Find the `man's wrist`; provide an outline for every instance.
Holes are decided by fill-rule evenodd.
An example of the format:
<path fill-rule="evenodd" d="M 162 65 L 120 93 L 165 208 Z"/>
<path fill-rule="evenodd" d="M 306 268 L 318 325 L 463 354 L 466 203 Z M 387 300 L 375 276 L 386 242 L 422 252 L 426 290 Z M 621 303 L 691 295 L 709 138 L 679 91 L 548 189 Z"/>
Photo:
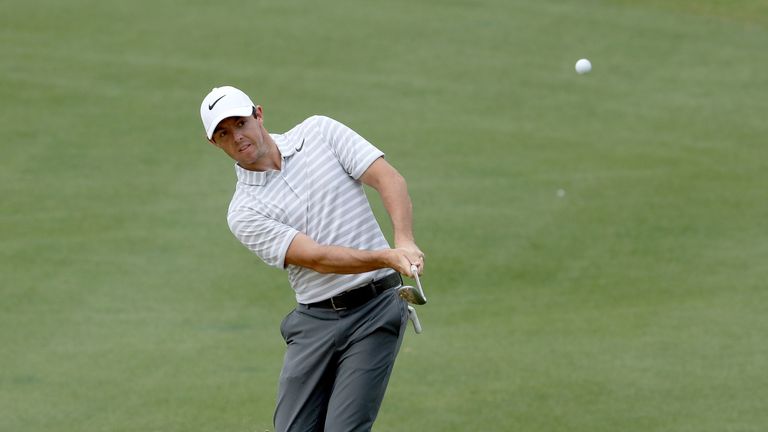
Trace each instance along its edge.
<path fill-rule="evenodd" d="M 394 268 L 395 261 L 394 257 L 395 255 L 393 249 L 384 249 L 377 251 L 378 259 L 378 263 L 381 268 Z"/>

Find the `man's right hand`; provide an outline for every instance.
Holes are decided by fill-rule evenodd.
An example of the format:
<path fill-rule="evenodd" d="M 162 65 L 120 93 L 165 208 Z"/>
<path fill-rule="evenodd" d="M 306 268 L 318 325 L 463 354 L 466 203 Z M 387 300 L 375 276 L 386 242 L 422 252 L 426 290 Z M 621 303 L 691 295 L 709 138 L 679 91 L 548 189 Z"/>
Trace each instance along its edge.
<path fill-rule="evenodd" d="M 390 267 L 399 272 L 399 273 L 408 277 L 413 277 L 411 266 L 414 265 L 418 268 L 418 273 L 421 274 L 423 267 L 423 253 L 417 248 L 412 248 L 398 247 L 390 250 Z"/>

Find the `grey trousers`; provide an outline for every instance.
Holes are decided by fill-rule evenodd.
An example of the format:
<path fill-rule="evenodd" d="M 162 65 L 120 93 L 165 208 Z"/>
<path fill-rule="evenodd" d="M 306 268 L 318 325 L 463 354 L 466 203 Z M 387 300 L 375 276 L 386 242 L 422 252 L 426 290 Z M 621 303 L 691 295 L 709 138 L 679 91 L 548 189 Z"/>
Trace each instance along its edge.
<path fill-rule="evenodd" d="M 337 311 L 300 305 L 284 318 L 280 328 L 287 345 L 283 368 L 281 372 L 274 421 L 276 432 L 315 431 L 341 432 L 370 431 L 379 410 L 395 360 L 401 344 L 407 321 L 407 304 L 397 294 L 396 289 L 389 289 L 363 305 L 351 310 Z"/>

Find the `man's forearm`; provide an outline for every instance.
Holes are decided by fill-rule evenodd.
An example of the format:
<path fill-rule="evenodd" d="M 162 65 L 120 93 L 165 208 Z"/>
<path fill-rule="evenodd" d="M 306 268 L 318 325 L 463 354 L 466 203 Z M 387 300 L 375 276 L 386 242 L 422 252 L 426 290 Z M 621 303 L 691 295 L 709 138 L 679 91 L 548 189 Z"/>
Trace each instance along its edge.
<path fill-rule="evenodd" d="M 390 218 L 393 228 L 395 248 L 402 250 L 408 262 L 406 266 L 408 270 L 402 274 L 408 274 L 412 263 L 418 268 L 419 272 L 423 271 L 424 255 L 415 243 L 412 224 L 413 214 L 412 203 L 409 195 L 406 181 L 398 171 L 381 157 L 371 165 L 361 178 L 362 182 L 374 188 L 379 194 Z"/>
<path fill-rule="evenodd" d="M 389 250 L 379 250 L 375 251 L 361 250 L 338 246 L 319 246 L 312 257 L 304 266 L 320 273 L 353 274 L 362 273 L 375 270 L 382 268 L 391 267 L 389 255 Z"/>
<path fill-rule="evenodd" d="M 412 202 L 408 193 L 406 182 L 402 176 L 398 175 L 391 179 L 386 186 L 381 187 L 379 191 L 383 204 L 389 215 L 392 224 L 395 246 L 414 242 L 412 223 L 413 217 Z"/>
<path fill-rule="evenodd" d="M 384 159 L 380 158 L 371 165 L 361 178 L 362 182 L 374 188 L 379 194 L 392 223 L 395 246 L 414 243 L 412 224 L 412 203 L 409 195 L 406 181 L 401 174 Z"/>
<path fill-rule="evenodd" d="M 327 245 L 320 245 L 304 234 L 298 233 L 289 246 L 285 258 L 285 265 L 295 265 L 308 268 L 320 273 L 353 274 L 363 273 L 383 268 L 391 268 L 402 274 L 409 275 L 411 259 L 408 255 L 408 251 L 401 249 L 362 250 L 339 246 Z"/>

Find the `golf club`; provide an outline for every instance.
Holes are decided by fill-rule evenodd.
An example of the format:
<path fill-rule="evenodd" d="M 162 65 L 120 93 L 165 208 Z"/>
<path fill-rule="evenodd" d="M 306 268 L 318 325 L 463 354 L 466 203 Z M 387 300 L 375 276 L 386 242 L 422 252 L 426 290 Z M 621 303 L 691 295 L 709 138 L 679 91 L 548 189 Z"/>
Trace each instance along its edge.
<path fill-rule="evenodd" d="M 407 305 L 408 311 L 408 317 L 409 319 L 412 323 L 416 334 L 421 334 L 422 332 L 422 328 L 418 317 L 415 309 L 413 306 Z"/>
<path fill-rule="evenodd" d="M 422 288 L 418 274 L 418 269 L 416 266 L 412 266 L 411 269 L 413 277 L 416 282 L 416 287 L 408 286 L 403 286 L 399 288 L 399 294 L 401 298 L 405 299 L 409 303 L 417 305 L 421 305 L 426 304 L 427 300 Z"/>

